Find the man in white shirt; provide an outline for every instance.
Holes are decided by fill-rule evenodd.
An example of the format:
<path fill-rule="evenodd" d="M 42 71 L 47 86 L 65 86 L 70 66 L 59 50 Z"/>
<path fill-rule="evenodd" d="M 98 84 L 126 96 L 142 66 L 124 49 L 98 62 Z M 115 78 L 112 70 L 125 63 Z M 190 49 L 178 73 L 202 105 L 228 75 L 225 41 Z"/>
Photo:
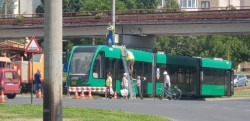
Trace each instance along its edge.
<path fill-rule="evenodd" d="M 165 89 L 170 89 L 171 84 L 169 75 L 168 75 L 167 71 L 165 71 L 163 72 L 164 78 L 164 84 L 163 82 Z"/>

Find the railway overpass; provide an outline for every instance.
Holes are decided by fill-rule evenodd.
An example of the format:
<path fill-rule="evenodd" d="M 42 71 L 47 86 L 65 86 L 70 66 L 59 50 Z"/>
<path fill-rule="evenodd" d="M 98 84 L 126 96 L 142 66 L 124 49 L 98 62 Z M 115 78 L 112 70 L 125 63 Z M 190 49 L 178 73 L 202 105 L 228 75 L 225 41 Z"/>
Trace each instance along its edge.
<path fill-rule="evenodd" d="M 250 33 L 250 9 L 234 10 L 219 10 L 213 11 L 208 10 L 196 11 L 190 11 L 186 12 L 178 11 L 170 12 L 163 9 L 162 10 L 148 9 L 142 9 L 140 10 L 134 10 L 120 11 L 116 12 L 116 33 L 122 36 L 121 38 L 131 39 L 135 40 L 139 39 L 144 40 L 152 40 L 155 36 L 162 35 L 192 35 L 215 34 L 239 34 Z M 111 17 L 110 15 L 111 11 L 83 11 L 85 12 L 71 13 L 63 13 L 63 34 L 64 38 L 76 37 L 86 37 L 105 36 L 107 32 L 106 28 L 109 22 L 111 22 Z M 43 14 L 37 14 L 27 15 L 23 14 L 24 17 L 22 21 L 17 21 L 18 16 L 14 15 L 6 17 L 0 18 L 0 39 L 5 39 L 20 38 L 34 36 L 38 38 L 43 38 L 44 34 L 44 19 Z"/>

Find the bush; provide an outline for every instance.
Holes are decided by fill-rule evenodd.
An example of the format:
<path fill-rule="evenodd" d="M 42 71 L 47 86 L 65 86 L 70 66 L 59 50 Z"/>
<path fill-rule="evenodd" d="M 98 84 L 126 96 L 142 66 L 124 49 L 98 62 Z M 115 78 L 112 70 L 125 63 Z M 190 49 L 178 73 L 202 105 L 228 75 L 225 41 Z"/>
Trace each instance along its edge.
<path fill-rule="evenodd" d="M 16 19 L 17 22 L 23 22 L 24 21 L 24 17 L 22 16 L 17 16 Z"/>

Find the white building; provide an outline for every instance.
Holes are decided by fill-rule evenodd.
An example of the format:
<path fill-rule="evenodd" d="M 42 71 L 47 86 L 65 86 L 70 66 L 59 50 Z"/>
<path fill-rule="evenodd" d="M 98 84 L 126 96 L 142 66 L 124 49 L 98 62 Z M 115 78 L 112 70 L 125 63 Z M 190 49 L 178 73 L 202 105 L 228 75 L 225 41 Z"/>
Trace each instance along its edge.
<path fill-rule="evenodd" d="M 214 10 L 219 10 L 226 9 L 229 5 L 233 6 L 237 9 L 241 9 L 245 8 L 246 9 L 250 9 L 250 5 L 250 0 L 176 0 L 179 4 L 182 9 L 182 10 L 191 11 L 197 11 L 201 8 L 204 8 Z M 166 4 L 168 0 L 162 0 L 162 4 Z M 249 6 L 249 7 L 245 7 L 248 6 Z"/>
<path fill-rule="evenodd" d="M 41 4 L 41 0 L 14 0 L 14 9 L 13 14 L 20 14 L 18 13 L 23 14 L 33 14 L 37 13 L 35 11 L 37 7 Z"/>

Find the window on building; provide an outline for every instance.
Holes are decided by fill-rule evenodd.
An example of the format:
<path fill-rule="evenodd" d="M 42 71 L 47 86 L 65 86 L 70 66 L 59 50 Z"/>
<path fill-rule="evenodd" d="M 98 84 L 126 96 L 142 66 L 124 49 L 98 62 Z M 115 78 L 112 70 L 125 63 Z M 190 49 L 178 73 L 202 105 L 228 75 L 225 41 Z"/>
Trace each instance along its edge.
<path fill-rule="evenodd" d="M 181 8 L 196 8 L 197 6 L 197 0 L 179 0 L 179 1 Z"/>
<path fill-rule="evenodd" d="M 201 1 L 201 8 L 210 8 L 210 2 L 208 1 Z"/>

